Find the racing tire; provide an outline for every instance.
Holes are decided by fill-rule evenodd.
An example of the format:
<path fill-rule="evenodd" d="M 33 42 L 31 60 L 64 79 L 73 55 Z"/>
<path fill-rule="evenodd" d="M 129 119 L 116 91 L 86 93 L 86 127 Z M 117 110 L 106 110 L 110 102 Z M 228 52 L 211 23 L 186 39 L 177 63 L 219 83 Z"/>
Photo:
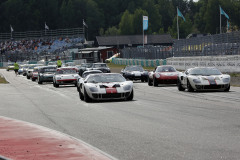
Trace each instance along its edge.
<path fill-rule="evenodd" d="M 134 90 L 132 90 L 131 95 L 130 93 L 129 98 L 128 96 L 126 100 L 128 101 L 132 101 L 134 96 Z"/>
<path fill-rule="evenodd" d="M 84 100 L 84 96 L 82 92 L 80 90 L 79 92 L 79 96 L 80 100 L 84 101 L 82 100 Z"/>
<path fill-rule="evenodd" d="M 43 81 L 39 80 L 41 78 L 37 77 L 39 78 L 36 80 L 38 80 L 38 84 L 42 84 L 42 82 Z"/>
<path fill-rule="evenodd" d="M 153 83 L 154 87 L 157 87 L 158 85 L 158 81 L 157 83 L 156 78 L 153 78 Z"/>
<path fill-rule="evenodd" d="M 224 92 L 229 92 L 230 88 L 230 83 L 228 87 L 228 88 L 225 89 Z"/>
<path fill-rule="evenodd" d="M 141 82 L 144 82 L 144 80 L 145 79 L 141 78 Z"/>
<path fill-rule="evenodd" d="M 33 81 L 35 81 L 35 79 L 33 78 L 30 79 Z"/>
<path fill-rule="evenodd" d="M 193 92 L 194 90 L 191 85 L 188 79 L 187 84 L 188 93 L 189 92 Z"/>
<path fill-rule="evenodd" d="M 91 99 L 87 93 L 84 87 L 84 101 L 88 103 L 89 102 L 91 102 Z"/>
<path fill-rule="evenodd" d="M 185 88 L 183 88 L 180 80 L 178 78 L 177 84 L 178 90 L 181 91 L 185 91 Z"/>
<path fill-rule="evenodd" d="M 55 87 L 58 88 L 59 86 L 60 85 L 55 83 Z"/>
<path fill-rule="evenodd" d="M 80 92 L 80 89 L 77 85 L 77 91 Z"/>
<path fill-rule="evenodd" d="M 27 77 L 26 75 L 27 79 L 30 79 L 30 76 L 27 75 Z"/>
<path fill-rule="evenodd" d="M 149 77 L 148 79 L 148 85 L 151 86 L 153 85 L 152 81 Z"/>

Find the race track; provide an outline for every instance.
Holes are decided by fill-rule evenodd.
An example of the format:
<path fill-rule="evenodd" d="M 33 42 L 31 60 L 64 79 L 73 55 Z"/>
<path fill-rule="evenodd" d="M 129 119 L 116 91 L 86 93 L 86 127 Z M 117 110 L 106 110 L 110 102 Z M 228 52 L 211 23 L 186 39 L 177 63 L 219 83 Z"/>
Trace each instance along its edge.
<path fill-rule="evenodd" d="M 0 116 L 4 116 L 29 122 L 62 132 L 77 138 L 95 147 L 120 160 L 181 160 L 210 160 L 228 159 L 235 160 L 240 159 L 240 87 L 231 87 L 230 92 L 179 92 L 176 86 L 167 86 L 151 87 L 146 84 L 148 83 L 134 82 L 134 101 L 116 101 L 95 103 L 86 103 L 80 100 L 76 88 L 72 86 L 61 86 L 55 89 L 51 83 L 45 83 L 41 85 L 26 79 L 26 77 L 20 76 L 16 77 L 14 73 L 1 69 L 0 74 L 4 75 L 11 84 L 0 84 Z"/>

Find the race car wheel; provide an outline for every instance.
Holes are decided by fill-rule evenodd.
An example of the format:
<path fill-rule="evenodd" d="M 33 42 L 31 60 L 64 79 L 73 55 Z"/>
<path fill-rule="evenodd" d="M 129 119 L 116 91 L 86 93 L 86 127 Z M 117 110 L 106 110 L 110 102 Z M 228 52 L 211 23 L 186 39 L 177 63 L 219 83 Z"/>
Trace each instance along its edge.
<path fill-rule="evenodd" d="M 80 90 L 79 93 L 79 98 L 82 100 L 84 100 L 84 96 L 82 92 Z"/>
<path fill-rule="evenodd" d="M 149 77 L 148 80 L 148 85 L 150 86 L 154 85 L 152 83 L 152 81 Z"/>
<path fill-rule="evenodd" d="M 42 84 L 42 82 L 38 76 L 38 84 Z"/>
<path fill-rule="evenodd" d="M 131 95 L 130 93 L 129 98 L 128 96 L 126 100 L 129 101 L 133 100 L 134 95 L 134 91 L 132 89 Z"/>
<path fill-rule="evenodd" d="M 84 90 L 84 101 L 87 102 L 91 102 L 91 99 L 87 93 L 85 89 Z"/>
<path fill-rule="evenodd" d="M 55 83 L 55 87 L 58 88 L 59 86 L 60 85 Z"/>
<path fill-rule="evenodd" d="M 27 75 L 27 79 L 30 79 L 30 76 Z"/>
<path fill-rule="evenodd" d="M 158 86 L 158 82 L 157 82 L 156 78 L 153 78 L 153 84 L 155 87 Z"/>
<path fill-rule="evenodd" d="M 229 83 L 229 87 L 224 90 L 225 92 L 229 92 L 230 88 L 230 84 Z"/>
<path fill-rule="evenodd" d="M 31 77 L 32 81 L 36 81 L 34 80 L 36 79 L 32 78 Z"/>
<path fill-rule="evenodd" d="M 141 82 L 144 82 L 144 80 L 145 79 L 141 78 Z"/>
<path fill-rule="evenodd" d="M 178 85 L 178 90 L 181 91 L 185 91 L 185 88 L 183 88 L 180 80 L 178 78 L 177 87 Z"/>
<path fill-rule="evenodd" d="M 189 92 L 193 92 L 194 90 L 191 85 L 188 79 L 187 84 L 188 93 Z"/>

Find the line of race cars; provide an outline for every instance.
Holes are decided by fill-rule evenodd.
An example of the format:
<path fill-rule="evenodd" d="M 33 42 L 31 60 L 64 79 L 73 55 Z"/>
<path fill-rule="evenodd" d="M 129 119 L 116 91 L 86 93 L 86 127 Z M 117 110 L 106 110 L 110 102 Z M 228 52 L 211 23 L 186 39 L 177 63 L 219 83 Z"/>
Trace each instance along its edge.
<path fill-rule="evenodd" d="M 231 77 L 227 74 L 222 74 L 217 68 L 209 67 L 198 67 L 187 69 L 186 71 L 182 72 L 177 71 L 173 66 L 168 65 L 158 66 L 152 71 L 144 70 L 142 66 L 134 65 L 124 67 L 121 71 L 121 73 L 112 73 L 106 63 L 84 63 L 84 64 L 76 66 L 75 65 L 58 68 L 54 65 L 43 66 L 38 64 L 32 65 L 23 65 L 19 70 L 19 74 L 22 74 L 33 81 L 37 80 L 38 84 L 42 84 L 44 82 L 52 82 L 54 87 L 58 87 L 61 85 L 73 85 L 77 87 L 80 99 L 87 102 L 103 100 L 121 99 L 130 101 L 134 98 L 133 80 L 141 80 L 141 82 L 147 82 L 149 86 L 157 86 L 160 84 L 176 84 L 179 91 L 183 91 L 187 89 L 189 92 L 206 90 L 219 91 L 230 91 L 230 83 Z"/>

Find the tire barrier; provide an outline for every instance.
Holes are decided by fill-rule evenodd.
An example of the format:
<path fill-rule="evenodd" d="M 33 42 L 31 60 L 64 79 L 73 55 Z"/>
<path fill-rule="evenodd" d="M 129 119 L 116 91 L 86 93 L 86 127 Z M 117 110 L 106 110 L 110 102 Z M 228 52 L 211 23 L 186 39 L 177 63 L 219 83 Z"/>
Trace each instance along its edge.
<path fill-rule="evenodd" d="M 221 72 L 233 73 L 240 72 L 240 56 L 238 55 L 234 55 L 236 56 L 212 56 L 194 57 L 177 57 L 167 58 L 167 59 L 166 63 L 169 65 L 173 65 L 176 69 L 181 70 L 185 70 L 189 68 L 196 67 L 214 67 L 218 68 Z"/>
<path fill-rule="evenodd" d="M 144 67 L 155 67 L 161 65 L 166 65 L 167 63 L 167 61 L 166 60 L 158 59 L 153 60 L 147 59 L 148 60 L 144 59 L 129 59 L 117 58 L 113 58 L 112 61 L 112 63 L 120 65 L 140 65 Z"/>

